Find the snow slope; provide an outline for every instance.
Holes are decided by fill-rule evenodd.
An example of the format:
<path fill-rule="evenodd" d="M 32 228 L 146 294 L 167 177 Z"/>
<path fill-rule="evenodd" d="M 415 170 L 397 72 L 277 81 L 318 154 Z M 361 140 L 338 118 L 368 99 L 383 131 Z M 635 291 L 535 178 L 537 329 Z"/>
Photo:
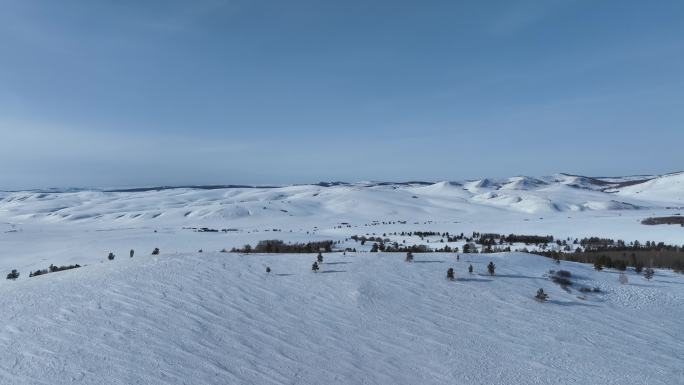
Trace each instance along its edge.
<path fill-rule="evenodd" d="M 684 383 L 682 329 L 684 286 L 683 276 L 660 270 L 652 282 L 629 273 L 630 285 L 618 285 L 616 271 L 594 272 L 590 266 L 568 263 L 560 265 L 573 273 L 577 286 L 568 293 L 550 282 L 545 275 L 553 266 L 548 259 L 519 253 L 465 255 L 460 262 L 442 253 L 418 255 L 414 264 L 403 263 L 403 255 L 367 253 L 371 242 L 363 246 L 349 239 L 353 235 L 382 236 L 386 233 L 425 231 L 460 233 L 482 232 L 552 235 L 559 239 L 594 236 L 684 245 L 683 227 L 640 225 L 644 217 L 682 214 L 682 174 L 640 177 L 596 178 L 559 174 L 547 177 L 428 183 L 332 183 L 258 188 L 226 186 L 144 189 L 127 191 L 67 190 L 0 192 L 0 271 L 20 270 L 19 280 L 0 282 L 1 324 L 0 384 L 443 384 L 669 384 Z M 291 241 L 336 240 L 339 248 L 358 248 L 359 253 L 328 254 L 320 274 L 309 272 L 314 255 L 245 255 L 218 252 L 267 239 Z M 28 278 L 28 271 L 76 263 L 83 268 Z M 579 300 L 578 286 L 600 287 L 603 292 Z M 551 295 L 550 303 L 540 304 L 531 298 L 541 286 Z M 394 235 L 391 240 L 411 244 L 441 241 Z M 496 278 L 481 275 L 489 259 L 498 265 Z M 447 282 L 443 278 L 449 265 L 455 267 L 459 281 Z M 479 274 L 467 277 L 466 268 L 471 261 Z M 155 246 L 162 250 L 161 256 L 149 256 Z M 115 261 L 106 261 L 108 252 L 116 253 Z M 266 264 L 274 269 L 269 277 L 264 272 Z M 463 248 L 463 242 L 451 242 L 449 246 Z M 135 258 L 128 258 L 129 249 L 136 249 Z M 224 231 L 198 232 L 203 227 Z"/>
<path fill-rule="evenodd" d="M 594 272 L 590 266 L 563 262 L 560 267 L 575 275 L 575 286 L 568 293 L 545 278 L 547 270 L 557 267 L 546 258 L 524 254 L 464 255 L 459 262 L 447 254 L 417 255 L 414 263 L 407 263 L 398 254 L 328 254 L 319 274 L 309 271 L 313 255 L 244 255 L 206 252 L 116 259 L 68 271 L 2 283 L 0 340 L 4 353 L 0 358 L 0 383 L 15 384 L 414 384 L 684 384 L 684 344 L 680 341 L 684 312 L 684 280 L 675 274 L 660 270 L 650 282 L 629 273 L 630 284 L 620 285 L 614 271 Z M 602 292 L 579 299 L 578 286 L 600 287 Z M 540 303 L 531 298 L 540 286 L 550 295 L 549 303 Z M 496 277 L 485 275 L 488 260 L 497 263 Z M 443 279 L 447 268 L 456 268 L 457 282 Z M 466 273 L 469 262 L 475 266 L 475 276 Z M 269 276 L 265 273 L 266 264 L 274 270 Z"/>
<path fill-rule="evenodd" d="M 684 205 L 684 172 L 679 172 L 655 177 L 645 182 L 615 189 L 614 191 L 619 195 L 625 197 L 664 202 L 670 202 L 675 205 Z"/>

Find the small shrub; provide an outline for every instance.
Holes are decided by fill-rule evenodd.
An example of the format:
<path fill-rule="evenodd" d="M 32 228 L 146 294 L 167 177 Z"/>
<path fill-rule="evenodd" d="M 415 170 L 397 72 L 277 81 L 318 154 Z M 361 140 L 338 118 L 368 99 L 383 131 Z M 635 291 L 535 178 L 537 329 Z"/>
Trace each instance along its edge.
<path fill-rule="evenodd" d="M 319 266 L 317 262 L 315 262 L 317 261 L 313 262 L 311 269 L 313 272 L 317 272 L 319 270 Z"/>
<path fill-rule="evenodd" d="M 541 302 L 544 302 L 548 300 L 548 294 L 545 293 L 541 287 L 537 292 L 535 298 Z"/>
<path fill-rule="evenodd" d="M 649 280 L 653 278 L 654 274 L 654 270 L 652 268 L 648 267 L 649 268 L 644 269 L 643 275 L 645 279 Z"/>
<path fill-rule="evenodd" d="M 129 253 L 130 254 L 130 258 L 133 258 L 134 254 L 134 250 L 132 248 Z"/>
<path fill-rule="evenodd" d="M 489 274 L 493 276 L 495 273 L 495 265 L 491 260 L 487 266 Z"/>
<path fill-rule="evenodd" d="M 447 271 L 447 279 L 450 280 L 454 280 L 455 278 L 454 270 L 453 268 L 449 268 Z"/>
<path fill-rule="evenodd" d="M 322 263 L 324 258 L 323 259 L 322 253 L 319 252 L 317 256 L 317 261 L 318 263 Z"/>
<path fill-rule="evenodd" d="M 159 255 L 160 251 L 159 248 L 155 248 L 152 253 L 152 255 Z"/>
<path fill-rule="evenodd" d="M 407 262 L 412 262 L 413 260 L 413 256 L 412 252 L 407 252 L 405 260 Z"/>
<path fill-rule="evenodd" d="M 268 265 L 266 268 L 266 272 L 268 275 L 271 271 L 271 269 Z"/>
<path fill-rule="evenodd" d="M 20 273 L 15 269 L 14 269 L 9 273 L 7 275 L 7 279 L 10 280 L 15 280 L 19 277 Z"/>
<path fill-rule="evenodd" d="M 469 274 L 473 274 L 473 267 L 471 263 L 468 268 L 468 270 Z"/>
<path fill-rule="evenodd" d="M 108 260 L 110 260 L 110 261 L 115 259 L 115 257 L 114 253 L 110 252 L 108 255 Z"/>

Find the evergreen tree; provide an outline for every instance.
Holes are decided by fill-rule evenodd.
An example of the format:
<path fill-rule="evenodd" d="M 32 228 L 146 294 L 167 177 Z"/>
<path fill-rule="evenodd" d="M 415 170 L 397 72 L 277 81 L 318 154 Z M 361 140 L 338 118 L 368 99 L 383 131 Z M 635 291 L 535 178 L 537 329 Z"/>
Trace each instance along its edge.
<path fill-rule="evenodd" d="M 319 270 L 319 266 L 317 262 L 315 262 L 312 264 L 312 268 L 311 268 L 313 272 L 317 272 Z"/>
<path fill-rule="evenodd" d="M 641 274 L 644 268 L 643 263 L 639 262 L 636 262 L 634 265 L 634 269 L 637 274 Z"/>
<path fill-rule="evenodd" d="M 473 274 L 473 267 L 471 263 L 468 268 L 468 270 L 469 274 Z"/>
<path fill-rule="evenodd" d="M 407 262 L 412 262 L 413 260 L 413 256 L 412 252 L 407 252 L 405 260 Z"/>
<path fill-rule="evenodd" d="M 644 269 L 644 273 L 643 274 L 645 279 L 649 280 L 653 278 L 654 274 L 654 270 L 652 268 L 648 267 L 649 268 Z"/>
<path fill-rule="evenodd" d="M 134 251 L 132 248 L 129 253 L 130 254 L 130 258 L 132 258 L 134 255 Z"/>
<path fill-rule="evenodd" d="M 548 297 L 548 295 L 544 292 L 542 288 L 540 288 L 537 292 L 535 298 L 540 301 L 543 302 L 547 301 Z"/>
<path fill-rule="evenodd" d="M 487 267 L 488 269 L 489 274 L 493 276 L 495 273 L 495 265 L 491 260 Z"/>
<path fill-rule="evenodd" d="M 268 266 L 267 265 L 266 270 L 266 271 L 268 275 L 271 271 L 271 268 Z"/>
<path fill-rule="evenodd" d="M 323 261 L 323 257 L 321 253 L 319 252 L 318 256 L 317 257 L 317 261 L 318 263 L 322 263 Z"/>
<path fill-rule="evenodd" d="M 115 257 L 114 253 L 110 252 L 108 255 L 108 259 L 111 261 L 112 259 L 113 261 Z"/>
<path fill-rule="evenodd" d="M 159 255 L 160 251 L 159 248 L 155 248 L 152 253 L 152 255 Z"/>
<path fill-rule="evenodd" d="M 447 271 L 447 279 L 450 280 L 455 280 L 454 269 L 450 267 Z"/>
<path fill-rule="evenodd" d="M 7 279 L 10 280 L 15 280 L 19 277 L 20 273 L 15 269 L 14 269 L 9 273 L 7 275 Z"/>

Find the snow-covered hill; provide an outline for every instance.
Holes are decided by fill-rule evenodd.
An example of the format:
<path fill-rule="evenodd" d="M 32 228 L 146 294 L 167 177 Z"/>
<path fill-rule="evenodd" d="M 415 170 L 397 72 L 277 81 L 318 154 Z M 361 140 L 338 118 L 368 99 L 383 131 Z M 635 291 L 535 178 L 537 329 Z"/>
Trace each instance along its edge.
<path fill-rule="evenodd" d="M 630 283 L 621 286 L 614 271 L 594 272 L 590 266 L 563 262 L 559 267 L 544 257 L 513 253 L 465 255 L 457 262 L 454 254 L 420 254 L 409 264 L 398 254 L 327 253 L 320 273 L 310 272 L 313 255 L 245 255 L 204 253 L 125 257 L 77 269 L 2 284 L 0 382 L 10 384 L 341 384 L 676 384 L 684 382 L 684 346 L 681 342 L 681 320 L 684 315 L 684 279 L 673 273 L 659 270 L 652 282 L 628 272 Z M 547 279 L 548 270 L 560 268 L 570 271 L 574 283 L 567 292 Z M 548 303 L 539 303 L 533 297 L 539 287 L 551 295 Z M 488 276 L 485 265 L 491 260 L 497 265 L 496 276 Z M 455 268 L 457 281 L 444 280 L 448 266 Z M 601 288 L 599 293 L 580 293 L 580 287 Z M 466 273 L 469 263 L 476 269 L 473 275 Z M 264 270 L 267 265 L 274 269 L 269 276 Z"/>
<path fill-rule="evenodd" d="M 408 265 L 400 254 L 368 253 L 372 242 L 361 245 L 352 236 L 384 237 L 388 233 L 399 244 L 437 244 L 463 248 L 465 242 L 401 235 L 417 231 L 551 235 L 559 239 L 593 236 L 684 244 L 684 227 L 671 225 L 645 226 L 640 223 L 645 217 L 679 215 L 682 210 L 682 174 L 613 178 L 596 178 L 559 174 L 541 178 L 519 177 L 431 183 L 325 183 L 276 187 L 221 186 L 119 190 L 18 191 L 0 193 L 0 272 L 20 271 L 19 279 L 0 282 L 1 321 L 0 383 L 17 384 L 442 384 L 533 384 L 684 384 L 680 320 L 684 314 L 684 281 L 681 275 L 659 270 L 652 282 L 628 272 L 630 284 L 619 285 L 616 271 L 594 272 L 590 266 L 563 262 L 561 267 L 571 272 L 574 285 L 567 291 L 548 281 L 547 270 L 559 268 L 546 258 L 520 253 L 466 254 L 457 262 L 454 254 L 425 253 Z M 314 255 L 244 255 L 218 251 L 268 239 L 298 242 L 333 240 L 338 248 L 355 248 L 358 252 L 326 254 L 321 273 L 309 272 Z M 52 265 L 80 264 L 81 268 L 32 277 L 28 273 Z M 538 303 L 531 298 L 540 286 L 552 296 L 548 303 Z M 485 276 L 485 264 L 491 260 L 498 266 L 496 277 Z M 443 280 L 449 266 L 456 268 L 457 282 Z M 601 293 L 579 293 L 579 287 L 600 287 Z M 469 263 L 475 266 L 475 276 L 466 274 Z M 159 256 L 149 255 L 154 247 L 162 249 Z M 266 276 L 266 264 L 274 269 Z"/>

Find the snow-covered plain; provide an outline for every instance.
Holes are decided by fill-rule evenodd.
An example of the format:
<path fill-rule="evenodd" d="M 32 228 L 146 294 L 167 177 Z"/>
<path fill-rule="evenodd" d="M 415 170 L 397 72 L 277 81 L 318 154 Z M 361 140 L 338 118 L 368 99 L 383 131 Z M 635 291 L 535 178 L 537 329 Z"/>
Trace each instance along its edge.
<path fill-rule="evenodd" d="M 21 271 L 19 279 L 0 283 L 2 313 L 0 383 L 17 384 L 235 384 L 675 384 L 684 383 L 684 276 L 660 269 L 651 282 L 628 271 L 629 284 L 620 285 L 616 271 L 595 272 L 589 265 L 562 262 L 560 266 L 543 257 L 519 253 L 457 255 L 442 253 L 417 254 L 414 263 L 404 263 L 402 254 L 370 253 L 348 237 L 406 231 L 486 232 L 551 235 L 557 238 L 596 236 L 684 245 L 683 226 L 644 226 L 639 221 L 650 216 L 678 215 L 684 210 L 684 173 L 622 178 L 590 178 L 561 174 L 540 178 L 519 177 L 475 181 L 401 184 L 369 183 L 286 186 L 273 188 L 186 188 L 121 191 L 88 190 L 0 192 L 0 269 Z M 320 273 L 309 271 L 315 255 L 245 255 L 218 251 L 266 239 L 293 241 L 334 240 L 358 253 L 327 253 Z M 549 281 L 548 269 L 570 270 L 575 284 L 567 291 Z M 29 278 L 29 270 L 76 263 L 86 267 Z M 549 303 L 539 303 L 532 298 L 539 287 L 551 295 Z M 487 276 L 485 266 L 491 260 L 498 265 L 495 277 Z M 457 281 L 444 280 L 448 266 L 456 269 Z M 226 232 L 195 232 L 198 226 L 230 230 Z M 579 293 L 582 286 L 601 288 L 601 293 Z M 159 256 L 149 255 L 154 246 L 162 249 Z M 470 262 L 476 268 L 473 276 L 466 272 Z M 110 251 L 117 255 L 112 262 L 105 258 Z M 408 243 L 429 241 L 406 238 Z"/>

